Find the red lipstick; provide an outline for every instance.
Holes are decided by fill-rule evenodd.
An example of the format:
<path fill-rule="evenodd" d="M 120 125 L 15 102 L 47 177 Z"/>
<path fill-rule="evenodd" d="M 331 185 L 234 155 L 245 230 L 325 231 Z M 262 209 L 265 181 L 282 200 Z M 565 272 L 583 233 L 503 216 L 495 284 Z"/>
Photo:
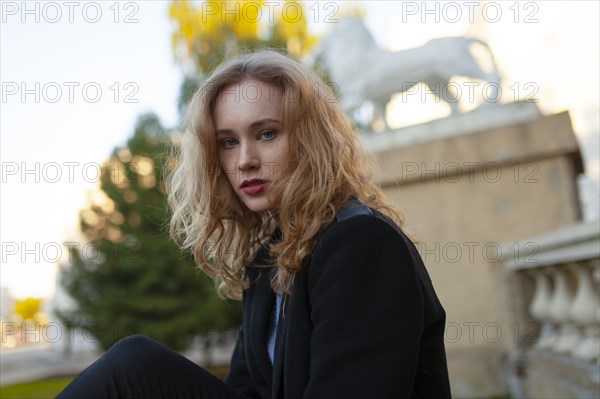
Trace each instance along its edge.
<path fill-rule="evenodd" d="M 248 180 L 244 180 L 240 186 L 241 190 L 246 194 L 251 195 L 255 195 L 263 192 L 266 188 L 268 181 L 261 179 L 252 179 Z"/>

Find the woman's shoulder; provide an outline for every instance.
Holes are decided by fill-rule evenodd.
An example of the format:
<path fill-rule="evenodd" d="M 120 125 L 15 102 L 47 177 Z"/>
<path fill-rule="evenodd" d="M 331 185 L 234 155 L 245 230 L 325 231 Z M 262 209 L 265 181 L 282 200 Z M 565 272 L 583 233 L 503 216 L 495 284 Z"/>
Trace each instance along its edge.
<path fill-rule="evenodd" d="M 348 219 L 362 215 L 374 216 L 374 211 L 369 207 L 365 204 L 356 200 L 351 200 L 339 209 L 334 220 L 338 223 Z"/>
<path fill-rule="evenodd" d="M 317 241 L 307 268 L 309 272 L 309 286 L 314 285 L 325 276 L 343 274 L 346 282 L 354 279 L 376 281 L 383 279 L 391 279 L 395 281 L 417 281 L 423 265 L 417 250 L 411 240 L 394 221 L 383 213 L 363 203 L 356 201 L 350 201 L 338 210 L 334 221 L 325 228 Z"/>
<path fill-rule="evenodd" d="M 356 199 L 351 199 L 338 210 L 333 222 L 324 228 L 319 238 L 329 238 L 342 234 L 348 236 L 363 237 L 368 234 L 387 235 L 395 236 L 401 239 L 403 242 L 410 241 L 407 235 L 402 231 L 401 227 L 385 214 L 377 210 L 372 208 Z"/>
<path fill-rule="evenodd" d="M 341 259 L 352 262 L 357 262 L 383 257 L 388 257 L 397 261 L 417 264 L 421 262 L 418 252 L 412 241 L 392 219 L 383 213 L 357 200 L 346 202 L 337 212 L 334 221 L 321 230 L 316 239 L 308 267 L 320 269 L 326 263 L 333 261 L 337 262 Z"/>

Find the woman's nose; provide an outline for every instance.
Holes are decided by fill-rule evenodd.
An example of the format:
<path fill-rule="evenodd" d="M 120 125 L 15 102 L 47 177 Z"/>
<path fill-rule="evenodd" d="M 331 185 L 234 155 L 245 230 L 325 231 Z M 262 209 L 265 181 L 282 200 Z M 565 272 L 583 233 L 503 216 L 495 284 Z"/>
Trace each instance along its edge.
<path fill-rule="evenodd" d="M 239 154 L 238 165 L 239 169 L 243 171 L 258 167 L 259 165 L 258 155 L 256 152 L 256 150 L 252 144 L 245 143 L 240 146 L 240 150 Z"/>

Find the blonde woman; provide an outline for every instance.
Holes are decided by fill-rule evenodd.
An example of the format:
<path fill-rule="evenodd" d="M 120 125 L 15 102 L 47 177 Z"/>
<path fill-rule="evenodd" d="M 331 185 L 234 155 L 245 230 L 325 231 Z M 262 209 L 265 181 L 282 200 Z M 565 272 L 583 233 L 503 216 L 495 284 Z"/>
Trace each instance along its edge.
<path fill-rule="evenodd" d="M 229 370 L 224 382 L 148 337 L 134 336 L 120 341 L 62 392 L 60 398 L 104 398 L 123 397 L 148 398 L 449 398 L 450 394 L 444 344 L 445 314 L 416 248 L 402 229 L 402 214 L 387 202 L 379 188 L 370 180 L 370 162 L 352 128 L 328 86 L 306 67 L 277 52 L 265 50 L 231 59 L 218 67 L 197 91 L 189 107 L 187 123 L 177 165 L 170 178 L 169 201 L 172 209 L 171 234 L 181 247 L 192 252 L 199 267 L 216 281 L 219 292 L 229 297 L 243 300 L 243 320 Z"/>

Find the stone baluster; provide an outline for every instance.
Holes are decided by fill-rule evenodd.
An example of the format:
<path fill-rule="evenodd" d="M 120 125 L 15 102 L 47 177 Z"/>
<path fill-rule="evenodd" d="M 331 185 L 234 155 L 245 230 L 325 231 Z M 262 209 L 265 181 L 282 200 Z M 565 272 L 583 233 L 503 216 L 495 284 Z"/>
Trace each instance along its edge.
<path fill-rule="evenodd" d="M 552 350 L 559 353 L 563 353 L 571 351 L 579 341 L 580 334 L 576 326 L 571 319 L 570 312 L 574 297 L 574 291 L 569 282 L 568 277 L 569 269 L 561 265 L 553 267 L 552 273 L 554 284 L 554 289 L 549 311 L 551 320 L 558 326 L 559 330 L 557 339 L 551 347 Z"/>
<path fill-rule="evenodd" d="M 582 337 L 579 343 L 572 351 L 573 356 L 588 361 L 598 360 L 600 357 L 600 300 L 598 286 L 598 281 L 594 278 L 594 274 L 598 267 L 598 260 L 589 262 L 576 264 L 573 268 L 577 276 L 578 284 L 578 289 L 571 308 L 571 314 L 572 318 L 578 325 L 583 332 Z"/>
<path fill-rule="evenodd" d="M 596 310 L 597 318 L 597 322 L 595 331 L 598 335 L 597 339 L 593 342 L 593 349 L 596 354 L 596 363 L 600 364 L 600 303 L 598 303 L 597 312 Z M 592 261 L 593 265 L 593 280 L 596 288 L 596 292 L 600 298 L 600 259 L 596 259 Z"/>
<path fill-rule="evenodd" d="M 530 271 L 529 274 L 534 280 L 534 296 L 529 307 L 529 311 L 533 318 L 541 324 L 541 332 L 536 346 L 542 348 L 550 347 L 554 342 L 556 338 L 556 332 L 551 320 L 549 312 L 552 295 L 552 289 L 550 277 L 546 270 L 537 268 Z"/>
<path fill-rule="evenodd" d="M 596 289 L 596 291 L 600 298 L 600 259 L 596 259 L 592 262 L 594 263 L 593 270 L 593 279 Z M 594 349 L 597 355 L 596 359 L 596 363 L 600 364 L 600 302 L 597 308 L 597 321 L 596 330 L 598 333 L 599 337 L 594 343 Z"/>

